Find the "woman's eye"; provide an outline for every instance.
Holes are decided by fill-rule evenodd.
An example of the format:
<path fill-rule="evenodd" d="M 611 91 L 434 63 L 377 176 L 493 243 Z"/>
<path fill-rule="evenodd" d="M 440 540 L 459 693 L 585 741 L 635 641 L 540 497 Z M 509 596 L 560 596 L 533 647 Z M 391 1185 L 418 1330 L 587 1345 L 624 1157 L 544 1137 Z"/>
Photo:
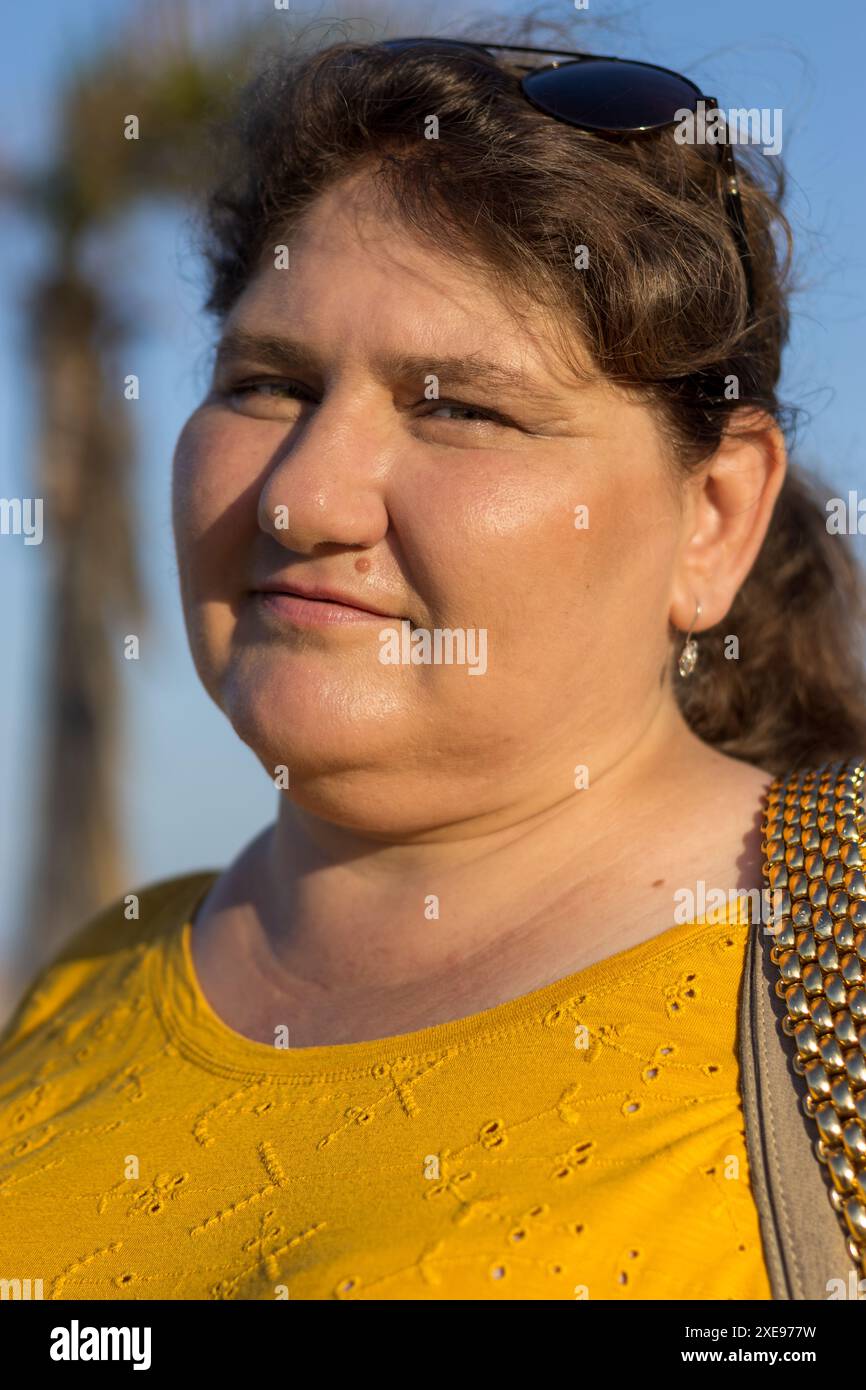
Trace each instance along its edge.
<path fill-rule="evenodd" d="M 233 383 L 230 378 L 225 385 L 217 386 L 215 396 L 225 405 L 239 414 L 267 421 L 279 421 L 296 424 L 303 415 L 305 407 L 315 403 L 316 396 L 314 391 L 298 382 L 276 378 L 244 379 Z"/>
<path fill-rule="evenodd" d="M 275 379 L 244 380 L 227 386 L 222 394 L 229 400 L 246 400 L 273 403 L 284 401 L 303 401 L 315 403 L 315 392 L 297 381 Z M 490 425 L 502 428 L 517 428 L 515 422 L 497 412 L 459 402 L 440 401 L 432 410 L 425 411 L 420 418 L 440 420 L 451 423 L 460 423 L 476 426 Z M 443 410 L 451 415 L 442 415 Z"/>
<path fill-rule="evenodd" d="M 287 395 L 293 399 L 308 394 L 305 388 L 298 383 L 276 380 L 245 381 L 228 387 L 226 394 L 230 397 L 257 395 L 267 395 L 272 392 L 277 393 L 277 398 Z"/>
<path fill-rule="evenodd" d="M 451 417 L 458 420 L 463 419 L 468 423 L 484 423 L 508 427 L 513 423 L 495 412 L 488 411 L 456 402 L 452 403 L 445 402 L 440 404 L 431 411 L 425 413 L 431 418 L 436 418 L 435 412 L 439 410 L 446 410 L 458 413 Z M 465 418 L 469 416 L 475 416 L 474 420 Z"/>

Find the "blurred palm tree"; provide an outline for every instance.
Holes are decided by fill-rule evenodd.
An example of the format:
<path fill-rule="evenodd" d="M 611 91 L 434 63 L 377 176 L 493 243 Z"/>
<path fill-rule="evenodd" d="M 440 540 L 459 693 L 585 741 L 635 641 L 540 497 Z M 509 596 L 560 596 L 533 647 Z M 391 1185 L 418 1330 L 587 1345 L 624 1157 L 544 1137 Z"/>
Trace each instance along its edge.
<path fill-rule="evenodd" d="M 119 307 L 133 284 L 108 285 L 89 265 L 88 254 L 144 199 L 187 199 L 198 194 L 209 175 L 208 132 L 262 54 L 289 40 L 295 49 L 355 38 L 367 41 L 391 33 L 460 32 L 457 6 L 434 15 L 429 4 L 401 4 L 397 17 L 388 3 L 353 4 L 354 19 L 310 25 L 291 12 L 237 0 L 229 5 L 191 0 L 153 0 L 131 10 L 131 23 L 92 58 L 78 64 L 59 95 L 59 137 L 51 164 L 34 172 L 0 171 L 0 196 L 41 224 L 50 248 L 44 270 L 25 296 L 27 336 L 38 389 L 39 425 L 34 494 L 43 498 L 50 559 L 41 685 L 43 700 L 36 830 L 16 970 L 19 988 L 78 924 L 129 887 L 121 814 L 120 778 L 123 770 L 122 637 L 143 632 L 147 617 L 136 542 L 133 499 L 138 439 L 123 384 L 134 358 L 134 325 Z M 536 29 L 562 31 L 533 12 L 510 20 L 501 14 L 473 24 L 473 34 L 496 32 L 501 41 L 540 43 Z M 125 138 L 128 117 L 138 117 L 139 139 Z"/>
<path fill-rule="evenodd" d="M 121 813 L 121 778 L 124 765 L 122 643 L 127 634 L 143 635 L 147 617 L 134 525 L 137 436 L 123 380 L 134 367 L 134 323 L 119 307 L 134 285 L 108 286 L 91 267 L 96 238 L 106 239 L 141 200 L 195 196 L 204 177 L 203 138 L 262 44 L 264 26 L 248 16 L 228 27 L 213 7 L 160 0 L 134 12 L 131 25 L 92 59 L 77 66 L 59 96 L 59 137 L 50 166 L 26 174 L 3 173 L 0 194 L 40 223 L 50 245 L 43 270 L 24 296 L 26 335 L 36 382 L 39 418 L 34 485 L 43 502 L 49 562 L 40 684 L 42 700 L 35 835 L 13 983 L 20 988 L 77 925 L 129 886 Z M 126 138 L 129 116 L 138 118 L 139 138 Z"/>

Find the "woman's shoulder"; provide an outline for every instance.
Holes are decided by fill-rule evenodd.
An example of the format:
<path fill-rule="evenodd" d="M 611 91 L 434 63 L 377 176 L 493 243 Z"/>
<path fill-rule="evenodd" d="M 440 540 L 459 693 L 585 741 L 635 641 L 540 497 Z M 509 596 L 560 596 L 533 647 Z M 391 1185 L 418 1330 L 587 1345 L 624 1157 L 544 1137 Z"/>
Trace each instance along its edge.
<path fill-rule="evenodd" d="M 151 941 L 156 933 L 172 924 L 177 913 L 186 913 L 190 903 L 219 875 L 219 870 L 203 870 L 153 881 L 118 897 L 76 930 L 53 960 L 52 965 L 133 948 Z"/>
<path fill-rule="evenodd" d="M 76 929 L 62 947 L 31 981 L 10 1018 L 0 1032 L 0 1051 L 19 1043 L 66 1004 L 76 993 L 92 983 L 95 976 L 123 965 L 125 961 L 142 954 L 161 932 L 169 930 L 193 910 L 194 905 L 218 875 L 219 870 L 207 870 L 164 878 L 135 888 L 115 899 Z"/>

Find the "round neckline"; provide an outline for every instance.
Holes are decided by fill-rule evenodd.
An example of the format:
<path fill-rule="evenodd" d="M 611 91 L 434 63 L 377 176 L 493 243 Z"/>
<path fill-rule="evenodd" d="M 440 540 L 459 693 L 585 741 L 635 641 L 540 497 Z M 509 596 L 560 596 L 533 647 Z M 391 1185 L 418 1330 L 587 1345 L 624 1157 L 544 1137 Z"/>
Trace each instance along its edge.
<path fill-rule="evenodd" d="M 366 1040 L 283 1049 L 249 1038 L 233 1029 L 216 1013 L 198 981 L 191 949 L 191 934 L 195 915 L 219 872 L 215 870 L 191 877 L 182 900 L 173 900 L 172 923 L 156 939 L 151 980 L 154 1006 L 166 1030 L 184 1055 L 211 1071 L 249 1077 L 289 1078 L 365 1074 L 377 1066 L 404 1065 L 472 1044 L 481 1044 L 532 1025 L 574 995 L 620 985 L 644 967 L 649 960 L 679 951 L 690 939 L 714 931 L 749 925 L 748 903 L 728 904 L 711 923 L 704 917 L 674 925 L 655 935 L 538 988 L 469 1015 L 404 1033 Z"/>

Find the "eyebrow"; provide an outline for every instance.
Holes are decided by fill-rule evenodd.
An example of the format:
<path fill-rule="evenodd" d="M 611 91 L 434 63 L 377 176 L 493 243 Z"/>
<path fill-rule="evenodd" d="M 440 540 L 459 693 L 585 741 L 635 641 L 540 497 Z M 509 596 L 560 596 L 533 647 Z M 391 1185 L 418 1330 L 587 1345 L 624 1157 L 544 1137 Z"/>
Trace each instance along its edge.
<path fill-rule="evenodd" d="M 520 370 L 485 358 L 478 353 L 437 358 L 421 354 L 386 352 L 375 355 L 374 369 L 377 379 L 383 382 L 388 380 L 419 381 L 432 374 L 447 386 L 472 386 L 519 392 L 522 397 L 549 404 L 562 404 L 562 393 L 547 389 Z M 301 342 L 286 336 L 254 333 L 236 327 L 225 334 L 216 348 L 215 368 L 224 367 L 233 359 L 248 358 L 276 370 L 301 370 L 323 375 L 322 362 L 316 353 Z"/>

